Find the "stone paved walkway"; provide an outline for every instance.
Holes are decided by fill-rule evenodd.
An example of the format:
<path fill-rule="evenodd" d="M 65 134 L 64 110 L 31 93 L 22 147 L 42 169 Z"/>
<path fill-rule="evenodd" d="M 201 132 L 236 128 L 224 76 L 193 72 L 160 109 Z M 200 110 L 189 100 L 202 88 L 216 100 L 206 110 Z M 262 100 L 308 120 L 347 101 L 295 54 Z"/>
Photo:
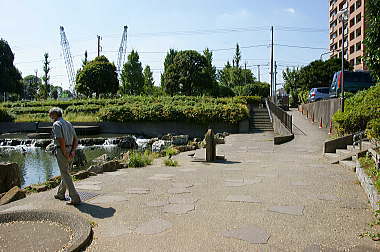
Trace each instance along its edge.
<path fill-rule="evenodd" d="M 176 157 L 180 162 L 180 167 L 165 167 L 159 159 L 151 166 L 145 168 L 120 170 L 114 173 L 105 173 L 77 183 L 82 191 L 93 192 L 85 196 L 89 199 L 77 208 L 66 206 L 63 202 L 52 200 L 55 190 L 33 195 L 23 200 L 1 207 L 0 210 L 11 210 L 37 208 L 45 208 L 76 212 L 96 223 L 93 242 L 86 250 L 91 251 L 319 251 L 323 248 L 332 251 L 379 251 L 380 245 L 367 238 L 360 238 L 359 234 L 366 231 L 368 223 L 372 221 L 371 211 L 365 195 L 356 178 L 354 173 L 337 165 L 330 165 L 322 157 L 322 143 L 327 137 L 327 132 L 308 122 L 298 112 L 294 112 L 294 122 L 297 127 L 295 141 L 274 148 L 272 133 L 238 134 L 227 137 L 225 145 L 218 145 L 218 154 L 224 154 L 228 161 L 224 163 L 208 163 L 193 162 L 186 152 Z M 201 154 L 202 150 L 198 150 L 197 155 Z"/>

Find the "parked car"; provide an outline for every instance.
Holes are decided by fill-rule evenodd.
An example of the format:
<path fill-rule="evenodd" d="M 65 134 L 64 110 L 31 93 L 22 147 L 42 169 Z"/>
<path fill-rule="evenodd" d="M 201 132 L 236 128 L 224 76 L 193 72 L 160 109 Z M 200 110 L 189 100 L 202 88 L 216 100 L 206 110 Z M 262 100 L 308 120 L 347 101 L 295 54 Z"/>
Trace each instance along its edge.
<path fill-rule="evenodd" d="M 316 88 L 312 88 L 309 93 L 308 102 L 313 102 L 325 99 L 329 99 L 330 97 L 329 91 L 329 87 L 320 87 Z"/>
<path fill-rule="evenodd" d="M 344 83 L 344 91 L 346 92 L 350 92 L 355 93 L 358 91 L 370 88 L 371 86 L 375 85 L 375 81 L 372 77 L 370 73 L 371 72 L 363 71 L 358 71 L 354 72 L 344 71 L 343 81 Z M 339 71 L 334 74 L 332 82 L 330 86 L 329 94 L 330 92 L 330 97 L 335 98 L 333 97 L 338 97 L 341 91 L 341 81 L 342 71 Z"/>

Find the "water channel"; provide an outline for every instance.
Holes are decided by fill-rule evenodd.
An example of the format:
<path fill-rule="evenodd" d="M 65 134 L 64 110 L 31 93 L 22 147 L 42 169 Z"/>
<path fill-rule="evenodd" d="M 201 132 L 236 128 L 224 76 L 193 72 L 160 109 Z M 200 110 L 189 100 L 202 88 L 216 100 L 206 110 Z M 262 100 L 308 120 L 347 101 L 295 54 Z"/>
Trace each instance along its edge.
<path fill-rule="evenodd" d="M 20 168 L 22 176 L 22 187 L 29 186 L 27 185 L 42 183 L 46 181 L 50 178 L 59 175 L 59 168 L 55 156 L 49 152 L 46 152 L 43 148 L 35 147 L 31 144 L 25 144 L 21 143 L 21 145 L 13 146 L 0 146 L 0 162 L 14 162 L 18 164 Z M 83 150 L 87 160 L 87 165 L 78 169 L 86 169 L 93 164 L 92 160 L 106 153 L 111 158 L 118 157 L 122 153 L 127 151 L 129 149 L 123 149 L 112 143 L 112 140 L 106 141 L 103 145 L 85 146 L 79 146 L 78 148 Z M 13 139 L 26 139 L 26 135 L 22 134 L 7 134 L 5 135 L 0 135 L 0 138 Z M 102 137 L 111 139 L 115 137 L 122 137 L 125 135 L 97 135 L 96 137 Z M 141 144 L 147 142 L 143 139 L 140 138 L 136 141 L 141 148 Z"/>

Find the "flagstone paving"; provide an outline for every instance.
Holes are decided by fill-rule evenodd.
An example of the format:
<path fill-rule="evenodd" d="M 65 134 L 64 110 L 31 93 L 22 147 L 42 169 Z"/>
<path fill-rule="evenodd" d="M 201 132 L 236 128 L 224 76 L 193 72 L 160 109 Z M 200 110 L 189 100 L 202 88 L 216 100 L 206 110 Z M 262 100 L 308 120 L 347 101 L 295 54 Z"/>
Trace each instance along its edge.
<path fill-rule="evenodd" d="M 227 136 L 226 144 L 217 146 L 218 155 L 225 155 L 227 161 L 221 161 L 213 163 L 193 162 L 194 158 L 187 153 L 182 153 L 172 158 L 179 161 L 179 167 L 165 167 L 161 160 L 157 160 L 149 167 L 134 169 L 125 169 L 112 173 L 105 173 L 75 183 L 82 196 L 87 197 L 85 202 L 78 207 L 68 206 L 52 197 L 57 189 L 31 195 L 24 199 L 0 207 L 0 211 L 30 209 L 48 209 L 73 212 L 83 216 L 93 223 L 94 239 L 86 251 L 248 251 L 380 251 L 380 245 L 368 238 L 361 238 L 360 235 L 368 230 L 368 223 L 373 221 L 372 213 L 368 201 L 353 172 L 338 165 L 333 165 L 326 162 L 322 155 L 323 142 L 328 136 L 326 130 L 318 129 L 318 125 L 312 124 L 297 112 L 293 112 L 293 122 L 306 134 L 296 133 L 294 141 L 278 146 L 273 146 L 273 133 L 238 134 Z M 204 156 L 204 150 L 196 150 L 195 157 Z"/>

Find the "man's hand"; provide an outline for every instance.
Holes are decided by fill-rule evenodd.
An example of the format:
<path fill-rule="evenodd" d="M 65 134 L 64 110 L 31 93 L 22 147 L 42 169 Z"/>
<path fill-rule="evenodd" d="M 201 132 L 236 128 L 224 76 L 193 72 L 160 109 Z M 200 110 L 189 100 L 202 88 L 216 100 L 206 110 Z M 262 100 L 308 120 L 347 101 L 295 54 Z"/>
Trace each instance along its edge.
<path fill-rule="evenodd" d="M 74 159 L 76 153 L 73 149 L 73 151 L 71 151 L 68 158 L 70 161 Z"/>

